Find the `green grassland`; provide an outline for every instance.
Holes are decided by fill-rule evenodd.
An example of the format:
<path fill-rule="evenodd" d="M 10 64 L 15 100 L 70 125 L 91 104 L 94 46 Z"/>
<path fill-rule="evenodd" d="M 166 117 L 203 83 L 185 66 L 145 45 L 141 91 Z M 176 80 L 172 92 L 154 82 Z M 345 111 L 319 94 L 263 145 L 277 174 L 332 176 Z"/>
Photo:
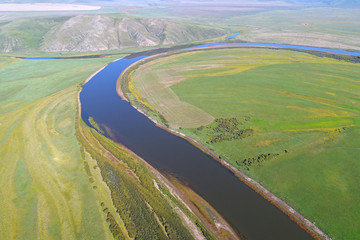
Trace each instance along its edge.
<path fill-rule="evenodd" d="M 360 213 L 360 174 L 359 148 L 360 132 L 360 65 L 339 60 L 286 50 L 238 48 L 200 51 L 188 53 L 183 53 L 147 63 L 147 69 L 141 67 L 129 74 L 133 77 L 129 83 L 135 85 L 139 100 L 148 103 L 164 116 L 169 125 L 201 142 L 241 171 L 245 172 L 292 206 L 310 220 L 335 239 L 356 239 L 360 237 L 360 222 L 358 217 Z M 216 119 L 210 123 L 204 119 L 204 114 Z M 192 107 L 177 107 L 178 103 Z M 188 109 L 199 109 L 192 112 Z"/>
<path fill-rule="evenodd" d="M 101 196 L 93 190 L 88 179 L 80 152 L 80 147 L 75 135 L 75 124 L 78 84 L 112 59 L 83 60 L 35 61 L 17 60 L 6 58 L 1 58 L 0 65 L 0 160 L 0 239 L 108 239 L 112 236 L 97 200 Z"/>
<path fill-rule="evenodd" d="M 140 93 L 141 91 L 141 96 L 147 100 L 149 104 L 159 111 L 162 116 L 169 122 L 171 127 L 176 128 L 180 127 L 190 128 L 198 126 L 202 124 L 206 125 L 212 122 L 214 119 L 211 115 L 200 109 L 190 104 L 180 100 L 178 96 L 171 90 L 171 86 L 176 84 L 185 78 L 172 70 L 174 69 L 165 69 L 164 71 L 158 68 L 153 68 L 155 62 L 150 62 L 140 66 L 132 77 L 135 79 L 146 79 L 146 81 L 136 81 L 136 86 L 133 86 L 131 81 L 129 87 L 134 94 L 137 88 Z M 170 60 L 175 57 L 169 57 L 165 60 Z M 181 71 L 181 68 L 176 70 Z M 163 58 L 159 61 L 162 62 Z M 186 65 L 185 68 L 189 68 Z M 192 117 L 196 115 L 196 118 Z"/>

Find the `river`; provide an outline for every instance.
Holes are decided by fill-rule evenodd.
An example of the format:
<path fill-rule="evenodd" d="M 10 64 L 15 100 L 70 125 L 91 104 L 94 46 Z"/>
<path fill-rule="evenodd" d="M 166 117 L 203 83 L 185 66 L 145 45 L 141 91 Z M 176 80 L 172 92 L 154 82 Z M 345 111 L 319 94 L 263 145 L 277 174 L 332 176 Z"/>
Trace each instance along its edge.
<path fill-rule="evenodd" d="M 124 145 L 161 172 L 169 173 L 186 183 L 216 209 L 230 224 L 234 229 L 251 240 L 275 239 L 280 240 L 312 239 L 312 237 L 301 228 L 279 209 L 273 205 L 237 178 L 233 173 L 223 166 L 209 155 L 203 152 L 182 138 L 172 134 L 158 127 L 145 116 L 132 107 L 128 102 L 121 99 L 116 92 L 116 83 L 119 76 L 128 66 L 148 56 L 139 56 L 131 59 L 124 58 L 111 63 L 84 85 L 80 95 L 82 119 L 90 126 L 88 118 L 93 117 L 96 122 L 111 129 L 111 133 L 105 133 L 106 136 Z M 198 46 L 198 48 L 217 45 L 212 43 Z M 250 44 L 238 43 L 238 45 L 259 46 L 260 44 Z M 281 46 L 295 48 L 298 46 L 286 45 Z M 350 55 L 355 55 L 350 52 L 344 51 Z M 224 43 L 217 43 L 218 46 Z M 320 48 L 310 48 L 314 50 Z"/>

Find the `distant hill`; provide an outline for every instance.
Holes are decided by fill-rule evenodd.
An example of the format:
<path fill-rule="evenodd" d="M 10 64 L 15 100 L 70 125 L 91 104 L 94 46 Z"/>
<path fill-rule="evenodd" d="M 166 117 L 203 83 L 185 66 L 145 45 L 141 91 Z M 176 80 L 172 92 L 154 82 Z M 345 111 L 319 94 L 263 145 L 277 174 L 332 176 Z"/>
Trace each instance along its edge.
<path fill-rule="evenodd" d="M 37 50 L 48 52 L 82 52 L 112 50 L 126 48 L 150 46 L 167 45 L 182 43 L 212 38 L 224 35 L 228 32 L 222 29 L 191 24 L 182 23 L 159 19 L 120 17 L 116 18 L 112 17 L 97 15 L 81 15 L 72 17 L 28 19 L 15 20 L 10 22 L 0 23 L 0 52 L 28 51 Z"/>

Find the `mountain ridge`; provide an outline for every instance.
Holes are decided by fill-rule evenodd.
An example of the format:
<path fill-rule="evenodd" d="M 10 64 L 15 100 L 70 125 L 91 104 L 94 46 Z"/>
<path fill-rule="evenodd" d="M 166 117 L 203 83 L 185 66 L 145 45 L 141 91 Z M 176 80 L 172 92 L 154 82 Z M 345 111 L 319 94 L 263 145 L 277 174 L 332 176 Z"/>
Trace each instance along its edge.
<path fill-rule="evenodd" d="M 125 17 L 112 17 L 101 15 L 78 15 L 73 17 L 63 18 L 20 19 L 0 25 L 0 52 L 14 52 L 38 50 L 45 52 L 91 52 L 98 51 L 115 50 L 127 48 L 156 46 L 165 45 L 170 45 L 195 41 L 218 37 L 227 34 L 225 30 L 218 28 L 160 19 Z"/>

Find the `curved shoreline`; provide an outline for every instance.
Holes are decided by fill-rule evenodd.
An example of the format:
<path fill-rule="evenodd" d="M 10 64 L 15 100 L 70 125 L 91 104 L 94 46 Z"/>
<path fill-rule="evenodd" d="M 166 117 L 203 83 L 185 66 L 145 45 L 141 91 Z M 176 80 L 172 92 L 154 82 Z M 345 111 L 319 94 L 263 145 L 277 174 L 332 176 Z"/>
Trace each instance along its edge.
<path fill-rule="evenodd" d="M 268 190 L 259 183 L 224 160 L 220 158 L 220 156 L 210 149 L 196 140 L 182 133 L 170 128 L 165 125 L 160 123 L 148 115 L 137 106 L 131 105 L 133 107 L 153 122 L 159 127 L 186 140 L 193 145 L 212 157 L 213 159 L 217 161 L 223 166 L 229 170 L 239 179 L 284 213 L 293 221 L 296 223 L 313 237 L 316 239 L 332 240 L 329 236 L 321 230 L 313 223 L 307 219 L 286 203 Z M 116 90 L 119 96 L 124 100 L 130 102 L 125 96 L 122 91 L 120 82 L 125 73 L 134 66 L 142 64 L 143 61 L 163 55 L 169 54 L 168 53 L 161 53 L 149 56 L 131 64 L 121 73 L 117 81 Z M 189 51 L 198 50 L 214 49 L 218 47 L 222 48 L 233 47 L 250 47 L 247 45 L 240 45 L 218 44 L 220 45 L 202 46 L 200 44 L 199 48 L 190 48 L 178 50 L 170 54 L 175 54 Z M 252 47 L 269 47 L 267 46 L 249 46 Z M 276 47 L 279 48 L 286 48 L 282 47 Z"/>

